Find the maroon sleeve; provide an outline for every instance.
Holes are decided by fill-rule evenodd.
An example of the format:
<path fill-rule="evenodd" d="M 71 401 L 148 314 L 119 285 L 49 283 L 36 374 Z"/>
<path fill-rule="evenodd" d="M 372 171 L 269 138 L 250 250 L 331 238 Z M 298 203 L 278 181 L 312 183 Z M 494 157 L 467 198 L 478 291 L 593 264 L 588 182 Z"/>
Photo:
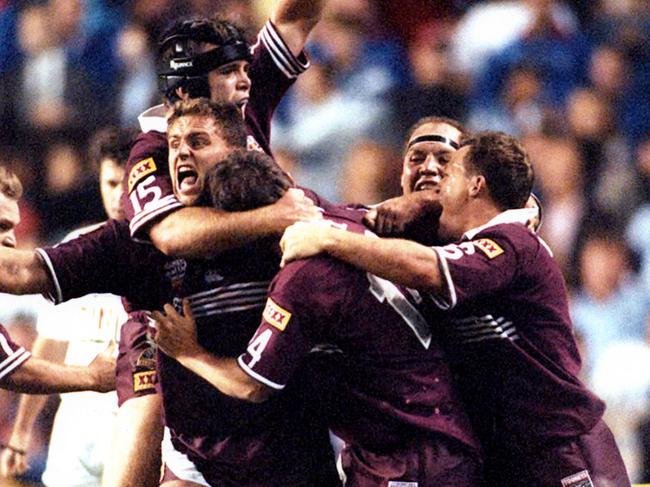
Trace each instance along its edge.
<path fill-rule="evenodd" d="M 125 169 L 124 192 L 123 199 L 126 217 L 130 224 L 131 235 L 144 240 L 148 239 L 147 228 L 152 221 L 183 206 L 174 196 L 168 166 L 168 148 L 165 134 L 153 130 L 139 135 L 132 149 Z"/>
<path fill-rule="evenodd" d="M 302 357 L 310 351 L 314 345 L 323 341 L 330 327 L 335 326 L 340 319 L 339 315 L 349 287 L 344 280 L 346 274 L 339 271 L 343 264 L 328 257 L 319 257 L 290 263 L 280 271 L 270 286 L 269 295 L 263 314 L 261 323 L 244 354 L 239 357 L 238 362 L 243 370 L 257 380 L 275 389 L 282 389 L 299 365 Z"/>
<path fill-rule="evenodd" d="M 83 296 L 92 293 L 110 293 L 120 296 L 128 296 L 130 287 L 129 277 L 132 273 L 130 265 L 134 255 L 131 246 L 136 245 L 129 237 L 127 224 L 109 220 L 97 229 L 54 247 L 37 249 L 38 253 L 46 265 L 54 285 L 54 295 L 49 297 L 56 303 Z"/>
<path fill-rule="evenodd" d="M 156 386 L 157 382 L 156 351 L 155 345 L 147 337 L 148 319 L 144 312 L 136 312 L 129 315 L 129 320 L 122 326 L 119 344 L 119 350 L 116 367 L 116 386 L 119 407 L 129 399 L 157 393 Z"/>
<path fill-rule="evenodd" d="M 258 34 L 257 42 L 253 47 L 253 59 L 250 66 L 249 74 L 251 81 L 250 97 L 245 113 L 246 122 L 253 134 L 255 141 L 249 141 L 249 150 L 261 149 L 270 155 L 270 137 L 271 119 L 276 108 L 282 98 L 298 76 L 308 68 L 309 63 L 303 52 L 297 58 L 286 45 L 273 24 L 269 20 Z M 250 145 L 257 143 L 257 147 Z"/>
<path fill-rule="evenodd" d="M 30 358 L 31 354 L 21 346 L 13 342 L 6 329 L 0 324 L 0 384 L 27 360 Z"/>
<path fill-rule="evenodd" d="M 526 247 L 530 242 L 524 242 L 524 245 L 515 245 L 510 236 L 500 231 L 492 231 L 470 240 L 456 244 L 452 244 L 442 247 L 433 247 L 439 259 L 439 265 L 443 280 L 443 294 L 432 296 L 435 303 L 442 309 L 450 309 L 467 300 L 499 291 L 508 285 L 517 274 L 520 264 L 522 253 L 526 251 Z M 535 238 L 532 233 L 528 232 L 530 241 Z"/>

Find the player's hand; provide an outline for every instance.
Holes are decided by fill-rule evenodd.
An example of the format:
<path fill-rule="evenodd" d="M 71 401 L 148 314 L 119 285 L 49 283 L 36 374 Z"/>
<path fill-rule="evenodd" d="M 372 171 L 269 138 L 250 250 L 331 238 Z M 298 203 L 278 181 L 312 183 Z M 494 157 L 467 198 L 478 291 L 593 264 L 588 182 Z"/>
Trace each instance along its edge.
<path fill-rule="evenodd" d="M 171 304 L 164 305 L 164 312 L 152 311 L 152 317 L 156 323 L 156 331 L 153 338 L 156 343 L 163 352 L 173 358 L 178 359 L 184 356 L 191 356 L 201 349 L 198 343 L 196 328 L 196 324 L 192 314 L 191 308 L 188 300 L 184 299 L 182 304 L 183 306 L 183 315 L 179 314 Z"/>
<path fill-rule="evenodd" d="M 29 467 L 27 460 L 27 456 L 25 453 L 16 451 L 10 448 L 3 448 L 0 454 L 0 476 L 8 478 L 19 476 L 26 472 Z"/>
<path fill-rule="evenodd" d="M 428 231 L 431 231 L 431 222 L 438 219 L 441 211 L 441 207 L 438 201 L 438 192 L 431 190 L 427 190 L 389 199 L 369 211 L 364 218 L 364 223 L 375 233 L 384 237 L 407 236 L 411 234 L 420 234 L 421 226 L 426 226 Z"/>
<path fill-rule="evenodd" d="M 286 192 L 277 202 L 267 208 L 271 212 L 270 217 L 276 225 L 276 230 L 278 234 L 282 233 L 288 226 L 300 221 L 313 221 L 322 219 L 321 212 L 311 199 L 307 197 L 301 189 L 293 188 L 289 188 Z"/>
<path fill-rule="evenodd" d="M 296 260 L 316 255 L 324 251 L 324 245 L 325 239 L 333 229 L 331 226 L 324 221 L 319 221 L 315 222 L 299 222 L 292 225 L 286 229 L 280 242 L 280 246 L 283 253 L 280 266 L 282 267 L 287 263 Z"/>
<path fill-rule="evenodd" d="M 93 377 L 93 382 L 92 390 L 99 392 L 106 392 L 115 390 L 116 360 L 116 343 L 112 341 L 100 354 L 99 353 L 87 368 Z"/>

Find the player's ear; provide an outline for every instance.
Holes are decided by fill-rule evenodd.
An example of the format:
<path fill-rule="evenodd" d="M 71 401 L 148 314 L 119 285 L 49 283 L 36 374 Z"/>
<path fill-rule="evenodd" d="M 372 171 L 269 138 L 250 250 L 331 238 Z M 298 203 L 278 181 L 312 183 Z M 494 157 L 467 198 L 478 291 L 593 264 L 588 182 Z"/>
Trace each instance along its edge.
<path fill-rule="evenodd" d="M 479 196 L 483 192 L 487 191 L 487 184 L 486 179 L 483 175 L 477 174 L 471 177 L 469 188 L 469 195 L 474 198 Z"/>

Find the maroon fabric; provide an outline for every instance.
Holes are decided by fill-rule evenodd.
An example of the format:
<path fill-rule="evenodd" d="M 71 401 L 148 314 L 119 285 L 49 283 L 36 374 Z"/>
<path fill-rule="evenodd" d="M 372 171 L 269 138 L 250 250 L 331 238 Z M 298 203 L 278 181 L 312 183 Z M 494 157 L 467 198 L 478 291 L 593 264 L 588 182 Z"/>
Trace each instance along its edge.
<path fill-rule="evenodd" d="M 470 241 L 435 249 L 439 256 L 443 274 L 449 277 L 445 303 L 440 296 L 432 296 L 438 305 L 451 304 L 446 329 L 450 335 L 450 349 L 476 423 L 488 429 L 504 430 L 513 438 L 523 438 L 528 442 L 542 444 L 550 440 L 578 436 L 590 430 L 600 419 L 604 410 L 604 403 L 587 389 L 578 378 L 580 360 L 569 315 L 567 297 L 561 272 L 546 246 L 539 238 L 520 224 L 500 224 L 483 229 Z"/>
<path fill-rule="evenodd" d="M 346 487 L 388 487 L 390 481 L 407 483 L 412 482 L 413 484 L 396 484 L 418 487 L 478 487 L 482 485 L 482 466 L 477 456 L 468 451 L 453 440 L 444 437 L 421 438 L 389 454 L 377 454 L 357 446 L 346 445 L 341 454 L 342 467 L 346 477 Z"/>
<path fill-rule="evenodd" d="M 611 432 L 604 422 L 599 421 L 592 430 L 574 439 L 561 440 L 543 447 L 531 448 L 530 444 L 521 444 L 511 443 L 507 449 L 486 448 L 489 458 L 486 467 L 489 485 L 497 485 L 505 487 L 527 487 L 532 485 L 539 487 L 629 487 L 630 483 L 624 464 Z"/>
<path fill-rule="evenodd" d="M 450 436 L 470 449 L 477 449 L 478 445 L 453 384 L 444 352 L 417 307 L 422 300 L 417 292 L 400 288 L 329 257 L 317 257 L 291 263 L 280 271 L 271 286 L 262 322 L 239 361 L 244 371 L 273 388 L 280 389 L 293 380 L 293 375 L 302 368 L 304 359 L 315 346 L 325 344 L 342 352 L 340 377 L 334 399 L 336 403 L 329 427 L 348 443 L 358 444 L 374 451 L 386 451 L 402 445 L 415 434 L 427 432 Z M 365 228 L 357 223 L 359 212 L 351 212 L 354 218 L 326 213 L 325 218 L 351 231 L 364 232 Z"/>
<path fill-rule="evenodd" d="M 0 323 L 0 384 L 15 372 L 30 356 L 30 352 L 26 351 L 23 347 L 13 342 L 7 330 Z"/>
<path fill-rule="evenodd" d="M 122 326 L 119 344 L 119 349 L 116 366 L 116 388 L 119 407 L 126 401 L 135 397 L 140 397 L 157 393 L 156 386 L 158 382 L 156 362 L 156 345 L 148 339 L 147 331 L 148 331 L 147 319 L 144 313 L 131 313 L 127 322 Z"/>

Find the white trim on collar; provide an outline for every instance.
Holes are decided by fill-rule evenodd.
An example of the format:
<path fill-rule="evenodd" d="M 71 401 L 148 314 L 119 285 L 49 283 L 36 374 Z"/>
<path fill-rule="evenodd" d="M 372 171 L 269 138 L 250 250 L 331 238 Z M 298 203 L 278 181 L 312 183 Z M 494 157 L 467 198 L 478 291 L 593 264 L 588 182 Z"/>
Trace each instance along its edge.
<path fill-rule="evenodd" d="M 167 131 L 167 120 L 165 116 L 166 110 L 165 105 L 161 104 L 150 108 L 145 111 L 138 116 L 138 122 L 143 133 L 154 131 L 164 133 Z"/>
<path fill-rule="evenodd" d="M 523 208 L 521 209 L 515 209 L 507 210 L 499 214 L 485 224 L 469 230 L 463 234 L 463 239 L 471 240 L 481 231 L 489 227 L 501 224 L 510 223 L 520 223 L 526 225 L 529 221 L 537 216 L 537 208 Z"/>

